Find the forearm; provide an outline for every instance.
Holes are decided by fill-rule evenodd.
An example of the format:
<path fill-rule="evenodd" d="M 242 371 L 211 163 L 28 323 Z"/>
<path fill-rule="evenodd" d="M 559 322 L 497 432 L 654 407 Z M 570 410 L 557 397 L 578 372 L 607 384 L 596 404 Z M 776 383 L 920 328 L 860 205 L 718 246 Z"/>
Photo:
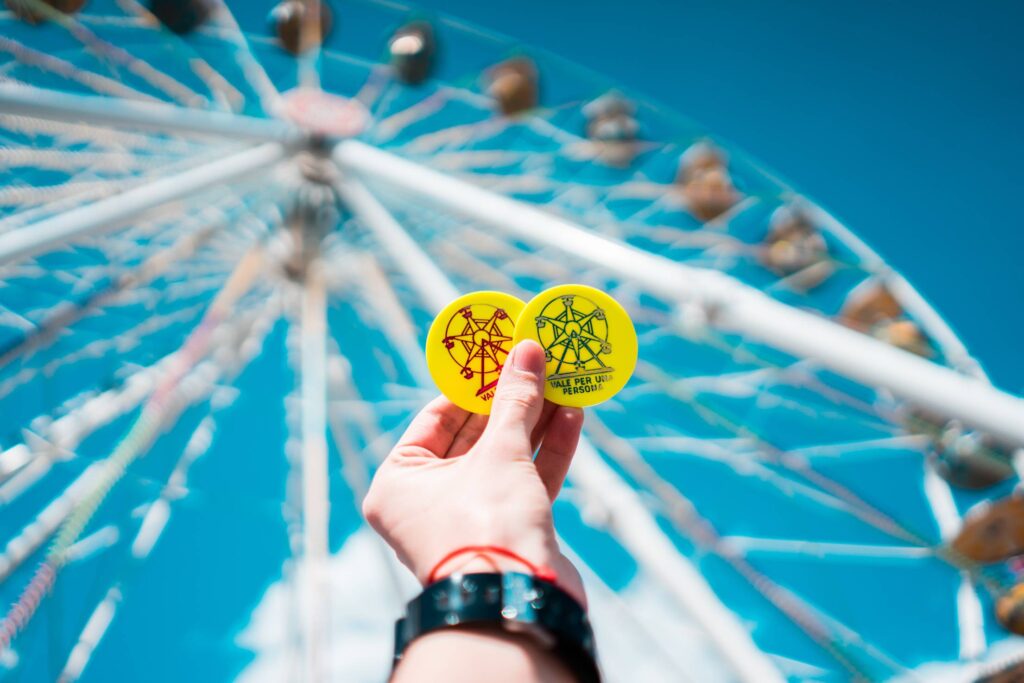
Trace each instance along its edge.
<path fill-rule="evenodd" d="M 448 683 L 475 683 L 481 681 L 497 683 L 573 683 L 575 679 L 562 662 L 527 636 L 512 634 L 494 629 L 460 629 L 441 630 L 426 634 L 411 643 L 393 677 L 393 683 L 418 683 L 440 681 Z"/>

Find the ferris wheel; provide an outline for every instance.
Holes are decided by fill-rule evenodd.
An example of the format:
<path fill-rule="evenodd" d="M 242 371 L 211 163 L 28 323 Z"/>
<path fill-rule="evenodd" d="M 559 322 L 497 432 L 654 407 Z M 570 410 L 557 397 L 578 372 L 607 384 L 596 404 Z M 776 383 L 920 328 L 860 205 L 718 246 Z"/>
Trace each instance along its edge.
<path fill-rule="evenodd" d="M 641 343 L 635 377 L 613 400 L 592 409 L 565 491 L 553 506 L 562 542 L 588 584 L 601 664 L 609 681 L 1016 680 L 1024 654 L 1024 499 L 1015 496 L 1024 430 L 1024 400 L 996 389 L 936 310 L 846 226 L 712 133 L 573 64 L 464 23 L 387 0 L 224 2 L 217 0 L 6 0 L 0 24 L 0 599 L 0 680 L 386 680 L 393 622 L 414 584 L 359 516 L 359 503 L 375 468 L 417 409 L 435 394 L 422 348 L 433 317 L 462 292 L 492 288 L 526 299 L 552 285 L 578 281 L 612 293 L 630 311 Z M 553 298 L 533 320 L 547 353 L 572 373 L 606 372 L 611 348 L 602 307 L 579 296 Z M 470 307 L 445 320 L 444 347 L 479 393 L 491 389 L 512 336 L 507 313 Z"/>

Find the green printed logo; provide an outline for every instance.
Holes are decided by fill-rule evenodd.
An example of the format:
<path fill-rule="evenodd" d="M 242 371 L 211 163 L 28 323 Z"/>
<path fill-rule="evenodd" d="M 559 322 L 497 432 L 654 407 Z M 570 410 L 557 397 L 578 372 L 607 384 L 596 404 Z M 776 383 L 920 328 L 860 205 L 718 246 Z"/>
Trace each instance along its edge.
<path fill-rule="evenodd" d="M 603 383 L 610 379 L 614 369 L 606 363 L 607 356 L 612 353 L 612 346 L 609 340 L 609 325 L 604 309 L 588 298 L 578 295 L 563 295 L 548 301 L 535 318 L 538 339 L 545 350 L 550 369 L 547 380 L 552 387 L 560 390 L 563 395 L 583 394 L 601 391 Z"/>

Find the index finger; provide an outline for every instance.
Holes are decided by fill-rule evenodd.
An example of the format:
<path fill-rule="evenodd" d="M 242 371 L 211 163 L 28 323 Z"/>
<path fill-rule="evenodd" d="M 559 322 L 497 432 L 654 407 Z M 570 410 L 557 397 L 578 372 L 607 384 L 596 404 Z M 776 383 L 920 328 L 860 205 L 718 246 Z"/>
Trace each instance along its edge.
<path fill-rule="evenodd" d="M 454 439 L 470 416 L 469 412 L 457 406 L 443 396 L 438 396 L 424 407 L 413 419 L 403 435 L 396 444 L 395 451 L 406 449 L 421 449 L 437 457 L 442 457 L 450 447 Z"/>

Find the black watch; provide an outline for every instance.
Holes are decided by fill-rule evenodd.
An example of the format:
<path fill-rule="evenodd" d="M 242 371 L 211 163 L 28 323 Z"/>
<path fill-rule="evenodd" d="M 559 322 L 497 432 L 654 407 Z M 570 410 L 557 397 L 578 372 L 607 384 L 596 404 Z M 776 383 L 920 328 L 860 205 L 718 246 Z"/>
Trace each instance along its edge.
<path fill-rule="evenodd" d="M 487 573 L 454 574 L 427 586 L 420 595 L 407 604 L 406 616 L 396 622 L 394 666 L 400 661 L 408 645 L 420 635 L 444 628 L 467 626 L 493 626 L 507 632 L 528 635 L 563 662 L 581 683 L 600 683 L 600 676 L 596 663 L 593 633 L 584 608 L 572 597 L 551 582 L 527 574 L 511 573 Z"/>

